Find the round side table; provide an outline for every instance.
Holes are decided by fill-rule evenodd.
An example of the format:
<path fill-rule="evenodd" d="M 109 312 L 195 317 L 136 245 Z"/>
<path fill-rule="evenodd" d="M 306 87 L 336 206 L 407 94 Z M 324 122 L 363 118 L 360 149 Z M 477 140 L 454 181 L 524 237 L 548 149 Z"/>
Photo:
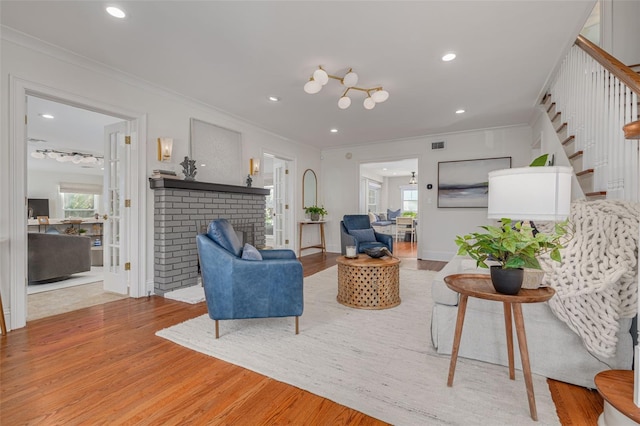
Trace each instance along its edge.
<path fill-rule="evenodd" d="M 370 309 L 385 309 L 394 307 L 400 304 L 399 285 L 399 270 L 400 260 L 392 257 L 372 258 L 364 254 L 359 254 L 357 258 L 349 258 L 342 256 L 337 259 L 338 269 L 338 290 L 337 301 L 342 304 L 353 308 Z"/>
<path fill-rule="evenodd" d="M 454 339 L 447 385 L 452 387 L 460 343 L 468 297 L 475 297 L 481 299 L 503 302 L 509 367 L 509 376 L 511 380 L 515 380 L 512 322 L 512 317 L 515 324 L 525 382 L 527 391 L 531 416 L 533 420 L 538 420 L 527 344 L 521 303 L 538 303 L 547 301 L 556 293 L 551 287 L 544 287 L 536 289 L 522 289 L 515 295 L 508 295 L 496 292 L 491 282 L 490 276 L 483 274 L 457 274 L 444 277 L 446 285 L 452 290 L 460 294 Z"/>

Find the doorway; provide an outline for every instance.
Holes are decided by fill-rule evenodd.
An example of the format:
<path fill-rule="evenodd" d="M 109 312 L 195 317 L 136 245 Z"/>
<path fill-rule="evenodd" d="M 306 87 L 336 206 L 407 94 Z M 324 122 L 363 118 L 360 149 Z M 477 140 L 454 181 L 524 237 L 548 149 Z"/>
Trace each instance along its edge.
<path fill-rule="evenodd" d="M 29 279 L 38 278 L 27 283 L 27 319 L 32 320 L 113 300 L 123 297 L 104 291 L 104 224 L 103 220 L 104 142 L 105 127 L 122 121 L 123 119 L 31 95 L 26 96 L 27 107 L 27 186 L 28 209 L 28 237 L 59 239 L 59 234 L 88 237 L 90 246 L 90 254 L 86 257 L 83 249 L 83 263 L 77 268 L 43 271 L 35 265 L 46 260 L 47 253 L 43 252 L 35 239 L 30 244 L 28 264 Z M 29 235 L 33 233 L 44 233 L 49 235 Z M 37 275 L 32 272 L 38 271 L 42 273 Z"/>
<path fill-rule="evenodd" d="M 377 232 L 388 234 L 394 238 L 394 255 L 402 258 L 417 259 L 418 247 L 419 202 L 418 179 L 418 158 L 408 158 L 366 163 L 361 163 L 360 168 L 360 180 L 359 209 L 361 214 L 369 214 L 372 225 Z M 396 225 L 396 217 L 413 218 L 411 226 L 404 224 Z"/>
<path fill-rule="evenodd" d="M 266 153 L 263 156 L 264 184 L 264 189 L 270 189 L 270 193 L 266 198 L 265 223 L 265 234 L 266 246 L 279 249 L 287 248 L 293 250 L 292 225 L 293 227 L 291 202 L 293 190 L 291 182 L 291 169 L 292 161 L 274 154 Z"/>

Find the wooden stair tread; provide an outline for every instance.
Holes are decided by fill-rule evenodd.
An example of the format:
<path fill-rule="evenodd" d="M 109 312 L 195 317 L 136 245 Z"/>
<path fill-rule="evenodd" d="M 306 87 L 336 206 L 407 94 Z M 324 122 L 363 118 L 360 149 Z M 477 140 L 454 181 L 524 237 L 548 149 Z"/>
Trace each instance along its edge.
<path fill-rule="evenodd" d="M 576 176 L 582 176 L 595 173 L 594 172 L 594 169 L 585 169 L 585 170 L 578 172 L 576 172 Z"/>
<path fill-rule="evenodd" d="M 601 196 L 605 196 L 607 192 L 605 191 L 597 191 L 593 192 L 590 192 L 583 194 L 587 197 Z"/>
<path fill-rule="evenodd" d="M 563 129 L 567 127 L 568 124 L 565 121 L 563 124 L 559 126 L 556 130 L 556 133 L 558 133 L 563 130 Z"/>
<path fill-rule="evenodd" d="M 566 145 L 573 141 L 576 138 L 574 137 L 576 136 L 573 135 L 569 136 L 564 140 L 560 143 L 563 145 Z"/>
<path fill-rule="evenodd" d="M 578 157 L 583 155 L 585 153 L 581 150 L 577 151 L 573 154 L 568 157 L 569 160 L 572 160 Z"/>
<path fill-rule="evenodd" d="M 549 111 L 557 104 L 554 102 L 552 102 L 547 109 L 547 113 L 549 113 Z"/>
<path fill-rule="evenodd" d="M 552 122 L 556 120 L 561 114 L 560 112 L 556 112 L 556 113 L 552 119 L 551 117 L 551 120 Z"/>

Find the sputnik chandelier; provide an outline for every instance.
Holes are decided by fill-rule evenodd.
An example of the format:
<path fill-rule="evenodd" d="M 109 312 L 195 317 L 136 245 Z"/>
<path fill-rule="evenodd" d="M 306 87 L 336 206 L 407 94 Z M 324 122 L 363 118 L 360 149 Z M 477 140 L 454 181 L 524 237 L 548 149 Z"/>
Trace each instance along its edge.
<path fill-rule="evenodd" d="M 347 96 L 350 90 L 362 91 L 366 93 L 366 97 L 363 104 L 365 109 L 370 110 L 374 108 L 376 104 L 386 101 L 390 94 L 380 86 L 379 87 L 367 88 L 356 87 L 358 80 L 358 76 L 351 68 L 344 77 L 337 76 L 328 74 L 320 65 L 314 72 L 309 81 L 304 86 L 304 92 L 311 94 L 319 93 L 323 86 L 327 84 L 330 79 L 338 80 L 346 89 L 338 101 L 338 105 L 340 109 L 347 109 L 351 104 L 351 98 Z"/>
<path fill-rule="evenodd" d="M 83 164 L 99 166 L 103 165 L 104 161 L 104 157 L 91 154 L 75 152 L 69 152 L 47 149 L 42 150 L 40 149 L 32 152 L 31 157 L 38 159 L 46 159 L 44 158 L 54 159 L 60 162 L 71 162 L 75 164 Z"/>

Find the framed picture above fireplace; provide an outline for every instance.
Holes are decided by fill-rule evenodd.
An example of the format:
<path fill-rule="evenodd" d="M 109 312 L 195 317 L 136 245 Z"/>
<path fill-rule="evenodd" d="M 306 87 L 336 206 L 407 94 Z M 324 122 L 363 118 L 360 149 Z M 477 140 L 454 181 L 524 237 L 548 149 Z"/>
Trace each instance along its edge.
<path fill-rule="evenodd" d="M 241 133 L 214 125 L 191 117 L 190 124 L 190 159 L 195 160 L 197 171 L 195 180 L 203 182 L 237 185 L 243 185 L 245 176 L 243 173 L 246 169 L 242 167 L 241 156 L 242 148 Z"/>

